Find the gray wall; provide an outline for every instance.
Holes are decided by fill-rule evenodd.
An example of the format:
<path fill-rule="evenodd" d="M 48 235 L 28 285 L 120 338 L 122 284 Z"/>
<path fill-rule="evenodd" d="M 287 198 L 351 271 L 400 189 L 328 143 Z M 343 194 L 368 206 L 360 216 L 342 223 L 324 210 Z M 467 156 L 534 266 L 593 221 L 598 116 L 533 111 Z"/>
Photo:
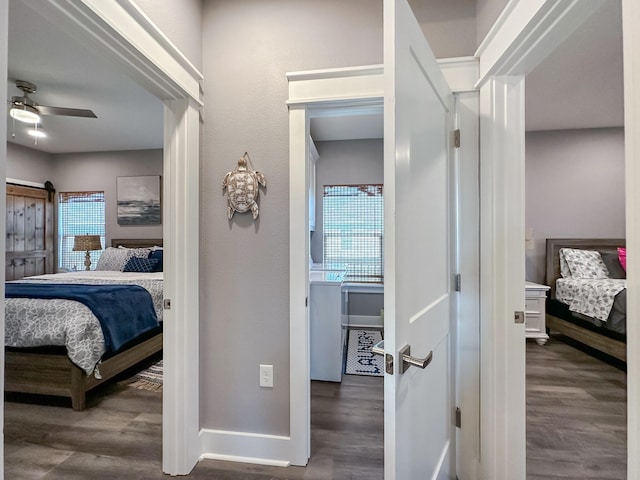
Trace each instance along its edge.
<path fill-rule="evenodd" d="M 106 241 L 108 247 L 112 238 L 162 238 L 162 225 L 155 226 L 121 226 L 117 225 L 116 180 L 119 176 L 155 175 L 161 176 L 163 167 L 163 151 L 158 149 L 151 150 L 62 154 L 49 154 L 7 142 L 6 177 L 15 179 L 43 183 L 47 180 L 52 181 L 57 192 L 68 191 L 105 191 Z"/>
<path fill-rule="evenodd" d="M 476 0 L 476 24 L 477 44 L 479 45 L 485 37 L 493 25 L 508 2 L 508 0 Z"/>
<path fill-rule="evenodd" d="M 53 182 L 57 191 L 88 191 L 95 190 L 104 191 L 105 195 L 106 239 L 108 246 L 111 238 L 162 238 L 162 226 L 118 226 L 117 221 L 116 188 L 116 177 L 121 176 L 154 175 L 162 176 L 163 160 L 163 150 L 140 150 L 135 151 L 101 152 L 89 153 L 57 154 L 53 156 L 54 173 Z"/>
<path fill-rule="evenodd" d="M 202 40 L 201 36 L 202 28 L 202 0 L 134 0 L 140 8 L 188 59 L 197 69 L 202 70 Z"/>
<path fill-rule="evenodd" d="M 53 156 L 50 154 L 22 146 L 7 142 L 7 150 L 6 177 L 14 179 L 40 183 L 44 183 L 48 180 L 54 182 Z"/>
<path fill-rule="evenodd" d="M 324 185 L 339 184 L 383 184 L 383 139 L 370 139 L 368 140 L 336 141 L 315 142 L 320 157 L 316 164 L 316 231 L 311 233 L 311 253 L 315 263 L 323 262 L 323 210 L 322 206 Z"/>
<path fill-rule="evenodd" d="M 282 435 L 289 435 L 289 260 L 288 125 L 286 72 L 382 63 L 382 2 L 378 0 L 282 0 L 265 2 L 261 0 L 211 0 L 203 2 L 203 87 L 205 104 L 203 133 L 201 227 L 201 421 L 204 428 Z M 268 187 L 261 195 L 259 219 L 254 222 L 249 215 L 236 215 L 231 222 L 226 219 L 226 201 L 221 188 L 222 179 L 245 151 L 249 152 L 255 168 L 265 173 Z M 274 364 L 274 389 L 260 389 L 258 383 L 258 364 Z M 459 31 L 446 31 L 447 41 L 458 46 Z M 464 46 L 454 51 L 473 54 Z"/>
<path fill-rule="evenodd" d="M 476 0 L 408 0 L 432 49 L 438 58 L 443 58 L 473 55 L 477 46 L 476 37 Z"/>
<path fill-rule="evenodd" d="M 625 200 L 624 133 L 622 128 L 594 129 L 527 132 L 526 137 L 526 226 L 533 229 L 534 237 L 533 248 L 526 251 L 526 279 L 538 283 L 544 283 L 545 267 L 545 238 L 625 238 Z"/>

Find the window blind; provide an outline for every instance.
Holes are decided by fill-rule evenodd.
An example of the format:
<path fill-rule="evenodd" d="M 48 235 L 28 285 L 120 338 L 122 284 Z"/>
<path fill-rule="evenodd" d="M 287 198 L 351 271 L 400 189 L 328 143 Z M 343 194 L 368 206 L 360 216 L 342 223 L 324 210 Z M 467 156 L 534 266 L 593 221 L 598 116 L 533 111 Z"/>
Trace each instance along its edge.
<path fill-rule="evenodd" d="M 324 185 L 323 190 L 323 262 L 328 263 L 344 263 L 348 264 L 347 281 L 356 282 L 383 283 L 384 207 L 382 185 L 372 184 L 363 185 Z"/>
<path fill-rule="evenodd" d="M 71 270 L 84 270 L 85 252 L 73 251 L 75 235 L 99 235 L 104 249 L 105 245 L 105 203 L 103 191 L 87 191 L 85 192 L 60 192 L 58 196 L 58 261 L 59 267 Z M 97 263 L 102 251 L 90 251 L 92 266 Z"/>

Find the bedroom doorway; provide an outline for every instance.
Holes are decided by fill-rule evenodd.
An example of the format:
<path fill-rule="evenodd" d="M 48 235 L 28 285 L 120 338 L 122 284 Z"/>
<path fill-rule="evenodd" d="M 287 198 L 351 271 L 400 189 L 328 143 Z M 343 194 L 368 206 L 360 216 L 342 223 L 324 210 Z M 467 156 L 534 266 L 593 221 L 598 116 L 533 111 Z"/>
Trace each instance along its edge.
<path fill-rule="evenodd" d="M 624 329 L 614 307 L 609 318 L 590 320 L 588 315 L 564 326 L 553 320 L 568 314 L 556 299 L 559 294 L 553 270 L 558 271 L 556 242 L 573 249 L 595 251 L 602 258 L 608 275 L 615 282 L 624 276 L 615 248 L 624 246 L 625 229 L 625 165 L 622 78 L 622 26 L 621 1 L 606 2 L 525 78 L 526 157 L 525 164 L 525 225 L 527 343 L 526 348 L 527 390 L 527 473 L 531 475 L 586 476 L 595 468 L 613 478 L 623 478 L 627 472 L 626 427 L 626 364 L 621 360 L 626 352 Z M 578 461 L 553 461 L 543 453 L 550 448 L 556 451 L 558 460 L 574 458 Z M 590 446 L 579 451 L 572 450 L 577 444 Z M 562 406 L 569 404 L 580 407 L 565 411 Z M 597 420 L 597 410 L 610 412 Z M 600 239 L 621 239 L 605 245 Z M 596 39 L 594 48 L 586 47 L 590 39 Z M 590 52 L 585 55 L 576 54 L 578 50 Z"/>
<path fill-rule="evenodd" d="M 172 474 L 186 474 L 193 468 L 199 456 L 198 431 L 198 300 L 198 224 L 199 118 L 198 109 L 201 104 L 198 81 L 203 77 L 175 48 L 168 44 L 146 17 L 140 16 L 136 4 L 125 1 L 110 9 L 100 2 L 85 2 L 80 5 L 39 2 L 32 14 L 42 16 L 59 27 L 94 54 L 125 72 L 164 103 L 164 132 L 162 184 L 163 188 L 163 234 L 166 253 L 164 260 L 165 283 L 164 288 L 165 299 L 170 302 L 164 310 L 164 334 L 163 455 L 163 471 Z M 8 33 L 2 29 L 2 33 L 8 40 Z M 188 370 L 192 375 L 181 375 Z"/>

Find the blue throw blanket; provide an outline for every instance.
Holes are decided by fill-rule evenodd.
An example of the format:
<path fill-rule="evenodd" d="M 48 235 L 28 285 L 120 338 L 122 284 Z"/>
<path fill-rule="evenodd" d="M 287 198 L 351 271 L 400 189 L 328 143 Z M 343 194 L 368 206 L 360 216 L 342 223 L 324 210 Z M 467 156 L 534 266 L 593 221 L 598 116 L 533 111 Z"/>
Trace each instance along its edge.
<path fill-rule="evenodd" d="M 140 286 L 119 284 L 113 285 L 57 284 L 23 283 L 7 282 L 5 286 L 5 298 L 33 298 L 74 300 L 82 303 L 88 307 L 99 320 L 104 336 L 106 353 L 116 351 L 129 341 L 159 325 L 151 296 L 147 290 Z"/>

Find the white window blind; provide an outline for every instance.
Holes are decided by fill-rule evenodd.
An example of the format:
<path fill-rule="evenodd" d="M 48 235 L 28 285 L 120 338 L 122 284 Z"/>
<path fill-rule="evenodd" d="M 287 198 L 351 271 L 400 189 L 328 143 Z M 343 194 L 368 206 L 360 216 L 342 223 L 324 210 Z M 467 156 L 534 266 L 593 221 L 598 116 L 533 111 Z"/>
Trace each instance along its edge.
<path fill-rule="evenodd" d="M 86 192 L 60 192 L 58 198 L 58 236 L 59 240 L 58 259 L 59 267 L 71 270 L 84 270 L 85 252 L 73 251 L 75 235 L 100 235 L 102 247 L 105 248 L 105 208 L 104 191 L 88 191 Z M 102 251 L 90 251 L 92 266 L 96 265 Z"/>
<path fill-rule="evenodd" d="M 323 262 L 328 263 L 344 263 L 348 264 L 347 281 L 358 282 L 383 283 L 383 248 L 384 218 L 382 185 L 368 184 L 370 185 L 325 185 L 323 191 Z"/>

